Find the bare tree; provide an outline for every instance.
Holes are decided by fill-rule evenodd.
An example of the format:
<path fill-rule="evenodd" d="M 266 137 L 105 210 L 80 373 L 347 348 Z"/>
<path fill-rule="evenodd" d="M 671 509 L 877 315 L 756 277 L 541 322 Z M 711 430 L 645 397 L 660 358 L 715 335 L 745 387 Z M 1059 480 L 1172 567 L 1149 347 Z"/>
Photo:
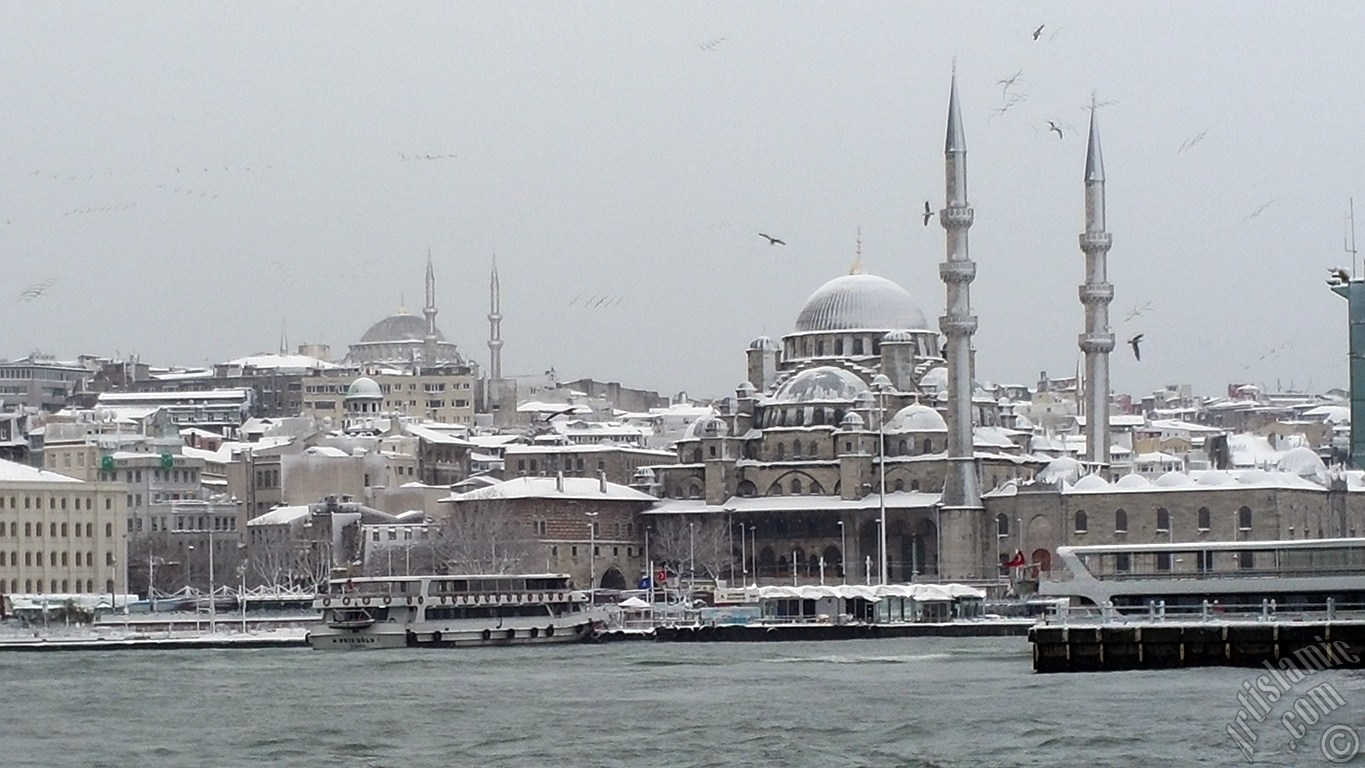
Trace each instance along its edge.
<path fill-rule="evenodd" d="M 258 586 L 264 586 L 275 592 L 283 591 L 291 587 L 293 579 L 295 547 L 289 539 L 271 536 L 250 546 L 248 561 L 249 580 Z"/>
<path fill-rule="evenodd" d="M 670 565 L 679 573 L 692 569 L 699 573 L 713 578 L 720 575 L 733 559 L 727 523 L 723 519 L 713 515 L 687 515 L 664 518 L 657 522 L 651 535 L 651 543 L 656 560 Z"/>
<path fill-rule="evenodd" d="M 525 527 L 517 518 L 514 506 L 509 500 L 496 496 L 459 504 L 449 513 L 436 538 L 439 543 L 439 557 L 443 560 L 447 572 L 463 574 L 478 573 L 509 573 L 523 570 L 538 552 Z"/>
<path fill-rule="evenodd" d="M 159 594 L 165 594 L 179 587 L 179 575 L 178 552 L 172 543 L 170 533 L 165 531 L 150 531 L 136 534 L 129 538 L 127 550 L 128 565 L 131 591 L 149 596 L 153 587 Z"/>

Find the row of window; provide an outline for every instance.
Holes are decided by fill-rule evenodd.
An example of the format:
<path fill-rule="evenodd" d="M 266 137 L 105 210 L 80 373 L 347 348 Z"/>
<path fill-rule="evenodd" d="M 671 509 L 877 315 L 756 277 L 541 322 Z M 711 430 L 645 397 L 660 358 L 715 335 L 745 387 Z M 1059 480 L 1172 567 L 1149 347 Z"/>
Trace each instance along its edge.
<path fill-rule="evenodd" d="M 546 459 L 545 464 L 546 471 L 552 472 L 561 470 L 583 472 L 585 468 L 584 459 L 580 458 L 566 458 L 562 464 L 556 459 Z M 528 470 L 528 459 L 517 459 L 517 469 L 520 474 L 526 474 Z M 533 476 L 539 472 L 538 459 L 529 459 L 529 471 Z M 606 467 L 605 462 L 599 460 L 596 467 L 598 471 L 605 471 Z"/>
<path fill-rule="evenodd" d="M 1155 515 L 1155 530 L 1160 533 L 1169 533 L 1172 527 L 1170 511 L 1163 507 L 1157 509 Z M 1126 533 L 1128 529 L 1128 511 L 1119 507 L 1114 514 L 1114 533 Z M 1200 507 L 1197 512 L 1197 528 L 1201 531 L 1211 530 L 1211 512 L 1208 507 Z M 1238 527 L 1242 530 L 1251 530 L 1253 513 L 1250 508 L 1244 506 L 1238 509 Z M 1088 532 L 1088 515 L 1084 510 L 1077 510 L 1074 516 L 1074 531 L 1079 534 Z M 1000 528 L 1000 535 L 1008 535 L 1008 521 L 1003 514 L 998 516 L 997 523 Z"/>
<path fill-rule="evenodd" d="M 45 551 L 24 551 L 23 563 L 24 567 L 45 567 Z M 54 567 L 67 567 L 69 563 L 68 552 L 63 552 L 52 551 L 46 561 L 47 566 Z M 95 565 L 95 553 L 91 551 L 83 553 L 77 550 L 74 554 L 74 567 L 87 567 Z M 7 566 L 19 566 L 20 562 L 19 551 L 14 551 L 7 553 L 0 549 L 0 567 Z M 114 565 L 114 552 L 106 552 L 105 565 Z"/>
<path fill-rule="evenodd" d="M 68 594 L 72 592 L 72 585 L 76 594 L 95 594 L 94 581 L 89 578 L 83 582 L 78 579 L 74 581 L 52 579 L 49 583 L 50 587 L 46 592 L 53 594 Z M 22 593 L 19 589 L 20 581 L 12 578 L 9 582 L 9 593 L 15 594 L 45 594 L 44 584 L 42 580 L 25 579 L 23 583 L 24 588 Z M 110 593 L 114 592 L 114 583 L 112 579 L 105 582 L 104 593 Z"/>
<path fill-rule="evenodd" d="M 51 522 L 48 527 L 49 537 L 53 538 L 73 536 L 75 538 L 81 538 L 84 531 L 84 538 L 94 538 L 94 524 L 90 522 L 71 524 L 70 529 L 67 522 Z M 23 524 L 23 536 L 35 538 L 43 537 L 44 525 L 40 522 L 35 523 L 30 521 Z M 19 534 L 18 521 L 10 521 L 8 528 L 8 536 L 17 538 Z M 110 539 L 113 535 L 113 523 L 105 523 L 105 537 Z M 0 522 L 0 537 L 5 537 L 6 527 Z"/>
<path fill-rule="evenodd" d="M 23 496 L 22 509 L 44 509 L 44 496 Z M 47 508 L 54 510 L 65 510 L 69 509 L 67 497 L 48 497 Z M 92 509 L 93 499 L 87 496 L 83 499 L 77 498 L 70 501 L 70 508 L 76 510 L 84 509 L 88 511 Z M 20 510 L 19 497 L 8 496 L 8 509 Z M 0 496 L 0 510 L 7 509 L 6 497 Z M 105 508 L 110 509 L 112 505 L 111 499 L 105 498 Z"/>

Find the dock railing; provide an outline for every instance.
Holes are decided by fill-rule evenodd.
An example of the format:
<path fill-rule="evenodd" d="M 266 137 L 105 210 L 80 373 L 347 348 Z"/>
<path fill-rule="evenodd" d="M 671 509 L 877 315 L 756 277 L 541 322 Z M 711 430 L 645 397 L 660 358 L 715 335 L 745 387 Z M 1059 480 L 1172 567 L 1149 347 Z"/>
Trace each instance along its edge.
<path fill-rule="evenodd" d="M 1263 599 L 1258 607 L 1242 605 L 1224 606 L 1215 601 L 1204 600 L 1198 605 L 1169 605 L 1163 600 L 1150 601 L 1144 606 L 1113 606 L 1085 607 L 1059 606 L 1056 611 L 1041 616 L 1037 623 L 1041 626 L 1091 626 L 1101 624 L 1142 624 L 1214 622 L 1262 622 L 1365 621 L 1365 603 L 1338 603 L 1334 598 L 1327 598 L 1325 606 L 1305 606 L 1291 603 L 1281 604 L 1273 599 Z"/>

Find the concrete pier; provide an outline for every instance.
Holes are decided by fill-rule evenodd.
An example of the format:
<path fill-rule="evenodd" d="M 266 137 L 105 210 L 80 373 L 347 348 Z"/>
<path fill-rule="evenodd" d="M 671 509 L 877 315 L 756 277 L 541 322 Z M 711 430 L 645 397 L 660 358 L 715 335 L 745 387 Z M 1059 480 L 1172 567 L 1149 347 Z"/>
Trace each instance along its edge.
<path fill-rule="evenodd" d="M 1339 668 L 1365 668 L 1365 621 L 1246 621 L 1189 622 L 1116 622 L 1032 627 L 1027 636 L 1033 648 L 1034 672 L 1110 671 L 1208 666 L 1260 666 L 1289 660 L 1296 665 L 1314 664 Z"/>
<path fill-rule="evenodd" d="M 1031 622 L 1006 620 L 945 623 L 865 624 L 813 624 L 801 623 L 766 625 L 716 625 L 660 627 L 655 630 L 656 639 L 665 642 L 759 642 L 840 640 L 919 637 L 984 637 L 1025 636 L 1031 627 Z"/>

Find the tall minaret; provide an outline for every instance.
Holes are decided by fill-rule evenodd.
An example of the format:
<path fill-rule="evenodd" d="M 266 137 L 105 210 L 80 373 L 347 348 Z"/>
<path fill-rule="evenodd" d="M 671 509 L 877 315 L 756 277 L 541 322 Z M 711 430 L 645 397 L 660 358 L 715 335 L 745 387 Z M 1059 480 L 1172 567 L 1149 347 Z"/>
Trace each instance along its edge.
<path fill-rule="evenodd" d="M 500 306 L 500 287 L 495 254 L 493 255 L 490 283 L 490 310 L 488 316 L 490 324 L 490 335 L 488 343 L 490 354 L 490 379 L 495 391 L 502 377 L 501 358 L 501 349 L 503 345 L 500 334 L 500 324 L 502 317 Z"/>
<path fill-rule="evenodd" d="M 423 312 L 427 321 L 427 327 L 423 351 L 423 362 L 427 367 L 436 365 L 437 339 L 437 331 L 435 320 L 437 312 L 435 294 L 435 280 L 431 252 L 429 247 L 426 269 L 425 282 L 426 300 Z"/>
<path fill-rule="evenodd" d="M 946 205 L 940 212 L 940 221 L 946 232 L 946 260 L 940 264 L 940 275 L 946 287 L 946 314 L 940 318 L 940 329 L 946 338 L 946 356 L 948 375 L 948 469 L 942 501 L 945 509 L 981 509 L 980 482 L 975 468 L 973 448 L 972 391 L 973 383 L 971 369 L 972 337 L 977 327 L 977 318 L 971 314 L 969 286 L 977 269 L 968 252 L 968 230 L 973 221 L 973 210 L 967 201 L 966 144 L 962 126 L 954 67 L 948 113 L 945 148 L 946 184 Z"/>
<path fill-rule="evenodd" d="M 1085 331 L 1079 337 L 1079 347 L 1084 354 L 1087 385 L 1084 406 L 1086 417 L 1086 461 L 1101 471 L 1110 464 L 1109 381 L 1109 355 L 1115 345 L 1115 338 L 1109 326 L 1108 308 L 1113 298 L 1113 286 L 1107 280 L 1107 254 L 1113 238 L 1106 232 L 1105 199 L 1105 181 L 1095 107 L 1092 99 L 1088 147 L 1084 174 L 1085 194 L 1085 230 L 1079 237 L 1079 245 L 1085 256 L 1085 281 L 1079 288 L 1079 297 L 1085 312 Z"/>

